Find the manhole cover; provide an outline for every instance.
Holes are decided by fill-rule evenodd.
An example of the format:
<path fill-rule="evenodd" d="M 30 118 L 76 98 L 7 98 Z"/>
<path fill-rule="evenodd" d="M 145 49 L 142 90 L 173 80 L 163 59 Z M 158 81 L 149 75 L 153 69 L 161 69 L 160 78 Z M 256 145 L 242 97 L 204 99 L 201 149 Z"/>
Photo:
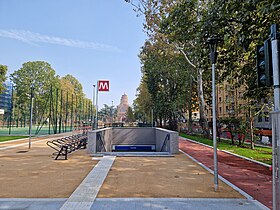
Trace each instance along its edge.
<path fill-rule="evenodd" d="M 25 153 L 29 151 L 27 151 L 18 151 L 15 153 Z"/>

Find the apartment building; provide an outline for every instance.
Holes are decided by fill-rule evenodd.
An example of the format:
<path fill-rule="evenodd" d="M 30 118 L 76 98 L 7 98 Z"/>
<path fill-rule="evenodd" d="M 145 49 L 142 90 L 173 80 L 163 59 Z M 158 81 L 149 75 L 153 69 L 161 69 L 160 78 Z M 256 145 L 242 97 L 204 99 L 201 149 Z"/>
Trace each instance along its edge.
<path fill-rule="evenodd" d="M 221 84 L 216 85 L 216 95 L 217 111 L 216 109 L 217 116 L 217 120 L 218 120 L 231 117 L 241 118 L 245 120 L 246 118 L 246 113 L 243 107 L 246 103 L 247 102 L 243 99 L 244 87 L 237 87 L 225 81 Z M 208 122 L 212 123 L 212 101 L 207 101 L 209 105 L 205 108 Z"/>

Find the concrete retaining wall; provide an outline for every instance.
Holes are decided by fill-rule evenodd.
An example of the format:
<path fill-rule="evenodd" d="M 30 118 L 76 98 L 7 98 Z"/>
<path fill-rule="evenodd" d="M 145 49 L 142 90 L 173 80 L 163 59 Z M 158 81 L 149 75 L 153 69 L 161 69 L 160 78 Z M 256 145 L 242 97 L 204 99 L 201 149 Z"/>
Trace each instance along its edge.
<path fill-rule="evenodd" d="M 104 151 L 100 151 L 100 145 L 101 145 L 99 141 L 97 141 L 97 136 L 100 135 L 103 142 L 105 146 L 105 151 L 110 153 L 112 150 L 112 145 L 156 145 L 156 151 L 159 152 L 163 148 L 163 152 L 169 152 L 170 154 L 174 154 L 179 153 L 178 138 L 178 133 L 173 131 L 168 130 L 159 128 L 107 128 L 95 130 L 88 132 L 88 153 L 93 154 L 99 152 L 104 152 Z M 166 142 L 164 142 L 166 138 Z"/>
<path fill-rule="evenodd" d="M 154 145 L 156 144 L 155 135 L 155 129 L 151 128 L 113 128 L 113 135 L 112 144 L 117 145 L 132 145 L 136 144 L 140 145 L 141 144 Z"/>
<path fill-rule="evenodd" d="M 175 154 L 179 152 L 178 137 L 178 132 L 176 132 L 160 128 L 156 128 L 155 130 L 156 134 L 155 133 L 156 141 L 156 151 L 160 152 L 162 148 L 164 150 L 162 151 L 167 151 L 171 153 L 171 154 Z M 166 135 L 168 134 L 169 136 Z"/>

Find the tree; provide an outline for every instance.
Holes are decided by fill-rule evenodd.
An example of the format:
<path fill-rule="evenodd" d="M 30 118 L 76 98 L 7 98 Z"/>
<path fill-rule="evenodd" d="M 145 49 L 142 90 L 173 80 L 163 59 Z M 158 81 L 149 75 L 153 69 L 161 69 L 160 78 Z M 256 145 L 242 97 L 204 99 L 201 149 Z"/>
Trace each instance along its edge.
<path fill-rule="evenodd" d="M 135 120 L 133 111 L 131 107 L 129 106 L 126 112 L 126 121 L 129 122 L 134 122 Z"/>
<path fill-rule="evenodd" d="M 33 62 L 28 62 L 23 64 L 21 68 L 10 75 L 11 79 L 15 86 L 15 96 L 17 99 L 17 106 L 22 108 L 22 115 L 28 116 L 30 100 L 31 90 L 33 87 L 34 100 L 35 98 L 34 105 L 34 123 L 38 120 L 41 115 L 46 115 L 46 109 L 47 99 L 50 94 L 51 86 L 55 87 L 59 87 L 59 78 L 55 75 L 55 71 L 48 62 L 40 61 L 35 61 Z"/>
<path fill-rule="evenodd" d="M 4 87 L 4 83 L 6 79 L 6 74 L 8 69 L 7 66 L 4 65 L 0 65 L 0 93 L 3 93 Z"/>
<path fill-rule="evenodd" d="M 62 104 L 64 108 L 64 109 L 61 110 L 63 111 L 62 116 L 64 119 L 64 124 L 67 124 L 67 121 L 75 119 L 78 120 L 82 120 L 86 122 L 92 118 L 93 112 L 92 101 L 89 99 L 85 98 L 85 94 L 83 93 L 83 89 L 81 83 L 73 76 L 69 74 L 67 74 L 60 79 L 60 87 L 62 95 Z"/>
<path fill-rule="evenodd" d="M 83 88 L 81 83 L 73 76 L 69 74 L 68 74 L 63 77 L 62 78 L 63 81 L 65 81 L 65 80 L 72 85 L 73 91 L 74 94 L 78 96 L 76 97 L 84 97 Z"/>
<path fill-rule="evenodd" d="M 113 122 L 116 115 L 117 110 L 114 106 L 110 106 L 106 104 L 105 103 L 103 108 L 99 110 L 98 115 L 99 115 L 99 119 L 100 119 L 104 122 Z"/>
<path fill-rule="evenodd" d="M 264 40 L 268 38 L 268 32 L 270 25 L 280 18 L 279 10 L 280 6 L 278 2 L 271 0 L 268 1 L 264 0 L 257 1 L 253 0 L 237 1 L 222 1 L 224 0 L 211 1 L 189 0 L 190 1 L 172 0 L 162 0 L 158 1 L 154 0 L 125 0 L 132 5 L 137 14 L 145 17 L 144 29 L 148 36 L 148 40 L 152 46 L 161 43 L 161 49 L 165 51 L 168 47 L 182 54 L 188 64 L 186 69 L 191 76 L 188 81 L 188 90 L 191 95 L 192 86 L 196 84 L 197 90 L 197 97 L 190 96 L 191 99 L 198 99 L 200 114 L 200 123 L 206 133 L 208 129 L 205 110 L 206 103 L 211 97 L 209 85 L 211 80 L 209 66 L 208 51 L 204 41 L 213 36 L 219 36 L 224 39 L 222 47 L 219 47 L 219 60 L 217 67 L 219 82 L 230 81 L 237 87 L 243 85 L 246 89 L 244 94 L 245 98 L 249 100 L 255 98 L 262 99 L 272 92 L 271 88 L 264 88 L 260 89 L 256 87 L 255 54 L 256 45 L 262 44 Z M 153 70 L 153 63 L 151 63 L 149 68 Z M 164 100 L 164 95 L 157 95 Z M 167 59 L 162 57 L 157 59 Z M 153 77 L 155 81 L 158 79 Z"/>
<path fill-rule="evenodd" d="M 139 56 L 142 64 L 143 83 L 144 81 L 147 85 L 147 89 L 151 97 L 153 107 L 148 108 L 145 112 L 151 113 L 151 109 L 155 110 L 154 111 L 155 119 L 158 119 L 158 123 L 160 126 L 166 126 L 167 121 L 170 129 L 176 130 L 176 127 L 178 119 L 179 110 L 186 106 L 186 101 L 187 100 L 183 101 L 179 98 L 185 95 L 187 73 L 185 70 L 185 61 L 183 57 L 174 50 L 174 48 L 164 45 L 160 42 L 150 43 L 152 42 L 146 42 Z"/>
<path fill-rule="evenodd" d="M 133 104 L 135 113 L 135 116 L 136 120 L 144 122 L 147 120 L 151 120 L 149 119 L 150 113 L 150 111 L 153 107 L 153 102 L 151 96 L 151 95 L 148 90 L 147 83 L 145 82 L 146 80 L 143 75 L 139 86 L 137 89 L 136 99 L 135 99 Z"/>
<path fill-rule="evenodd" d="M 193 90 L 193 78 L 197 77 L 197 94 L 199 102 L 200 118 L 201 125 L 205 132 L 209 134 L 208 129 L 208 124 L 205 112 L 205 103 L 203 87 L 203 73 L 206 67 L 205 65 L 206 53 L 204 43 L 206 39 L 204 31 L 200 30 L 202 26 L 202 19 L 207 7 L 207 3 L 202 3 L 202 1 L 181 1 L 167 0 L 158 2 L 153 0 L 141 0 L 137 1 L 129 1 L 134 7 L 139 14 L 144 14 L 145 16 L 146 22 L 144 26 L 151 41 L 155 42 L 159 40 L 172 48 L 182 54 L 189 65 L 188 72 L 191 76 L 189 79 L 189 89 Z M 192 111 L 189 105 L 189 111 L 190 117 Z M 188 97 L 192 99 L 194 97 L 190 96 Z M 190 100 L 188 104 L 192 104 Z M 196 72 L 192 69 L 198 70 Z M 192 94 L 192 91 L 188 92 Z"/>

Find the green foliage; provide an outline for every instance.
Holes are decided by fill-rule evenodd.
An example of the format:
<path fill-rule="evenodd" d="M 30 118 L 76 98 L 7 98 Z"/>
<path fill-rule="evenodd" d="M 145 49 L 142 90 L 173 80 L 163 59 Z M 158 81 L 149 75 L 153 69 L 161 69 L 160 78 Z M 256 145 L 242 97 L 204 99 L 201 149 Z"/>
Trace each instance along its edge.
<path fill-rule="evenodd" d="M 279 11 L 279 5 L 274 5 L 272 1 L 270 2 L 262 0 L 260 1 L 251 0 L 241 1 L 223 1 L 214 1 L 209 8 L 209 14 L 205 18 L 209 25 L 208 24 L 209 32 L 212 28 L 212 33 L 222 35 L 224 40 L 222 48 L 220 51 L 219 62 L 220 68 L 223 69 L 221 77 L 224 79 L 233 78 L 238 86 L 243 85 L 246 87 L 245 96 L 249 98 L 261 98 L 265 96 L 270 89 L 258 89 L 256 86 L 256 75 L 255 64 L 256 46 L 261 44 L 269 37 L 269 29 L 272 24 L 278 21 L 280 16 Z"/>
<path fill-rule="evenodd" d="M 8 141 L 13 140 L 22 139 L 23 138 L 27 138 L 27 136 L 0 136 L 0 142 Z"/>
<path fill-rule="evenodd" d="M 7 66 L 3 65 L 0 65 L 0 93 L 2 93 L 4 89 L 4 86 L 3 86 L 6 79 L 6 74 L 8 69 Z"/>
<path fill-rule="evenodd" d="M 131 107 L 128 107 L 126 114 L 126 121 L 129 122 L 134 122 L 135 120 L 133 111 Z"/>
<path fill-rule="evenodd" d="M 72 94 L 77 95 L 77 97 L 84 97 L 84 95 L 82 85 L 75 77 L 69 74 L 65 75 L 65 76 L 61 78 L 61 85 L 64 86 L 64 85 L 68 86 L 68 92 Z"/>
<path fill-rule="evenodd" d="M 145 16 L 144 30 L 146 31 L 149 38 L 143 47 L 140 56 L 144 81 L 147 85 L 148 90 L 151 95 L 156 117 L 160 120 L 181 111 L 181 105 L 185 105 L 190 113 L 192 105 L 199 101 L 200 117 L 200 122 L 204 129 L 207 130 L 207 126 L 205 111 L 205 101 L 211 101 L 211 89 L 210 64 L 208 56 L 209 51 L 205 43 L 208 38 L 215 37 L 219 37 L 223 39 L 223 43 L 218 48 L 219 55 L 216 67 L 217 75 L 217 82 L 230 81 L 230 84 L 236 87 L 246 87 L 243 96 L 247 101 L 257 100 L 258 104 L 262 98 L 269 98 L 272 94 L 272 88 L 257 88 L 256 83 L 255 54 L 256 46 L 262 44 L 269 36 L 269 29 L 272 24 L 279 23 L 280 17 L 279 9 L 280 5 L 277 1 L 271 0 L 265 0 L 225 1 L 221 0 L 213 1 L 206 1 L 190 0 L 186 1 L 176 0 L 135 0 L 130 2 L 138 14 Z M 178 96 L 171 97 L 168 89 L 164 92 L 161 87 L 165 88 L 175 81 L 176 84 L 184 84 L 179 82 L 176 73 L 181 70 L 181 65 L 185 66 L 184 71 L 187 72 L 187 76 L 179 76 L 181 80 L 189 76 L 190 79 L 185 79 L 185 92 L 178 91 Z M 185 58 L 185 61 L 178 59 L 178 52 Z M 194 87 L 198 90 L 195 98 L 192 91 Z M 182 98 L 189 99 L 186 103 Z M 252 122 L 249 129 L 252 130 Z M 169 74 L 174 78 L 171 80 Z M 170 83 L 166 83 L 167 79 Z"/>
<path fill-rule="evenodd" d="M 100 121 L 101 120 L 104 122 L 113 122 L 115 117 L 116 117 L 117 111 L 117 110 L 114 106 L 110 106 L 106 104 L 104 104 L 104 107 L 98 111 L 98 116 Z"/>
<path fill-rule="evenodd" d="M 165 44 L 159 41 L 154 43 L 146 42 L 144 47 L 142 49 L 140 56 L 139 55 L 142 65 L 143 80 L 142 82 L 147 84 L 140 86 L 144 92 L 146 87 L 149 94 L 145 95 L 146 99 L 142 101 L 143 92 L 140 98 L 135 100 L 139 102 L 141 101 L 142 105 L 146 112 L 150 112 L 153 108 L 157 120 L 158 118 L 161 125 L 162 120 L 166 121 L 168 120 L 170 126 L 172 122 L 177 120 L 179 111 L 185 107 L 186 107 L 186 100 L 182 100 L 180 99 L 186 95 L 186 88 L 187 71 L 185 70 L 185 66 L 186 62 L 182 55 L 175 51 L 172 47 L 164 45 Z"/>
<path fill-rule="evenodd" d="M 49 93 L 51 85 L 54 87 L 59 86 L 58 79 L 55 75 L 55 71 L 48 62 L 41 61 L 36 61 L 32 62 L 28 62 L 23 64 L 21 68 L 10 75 L 11 79 L 15 86 L 15 90 L 18 98 L 18 102 L 23 104 L 27 103 L 30 97 L 31 87 L 34 87 L 34 97 L 40 99 L 45 97 L 45 95 Z"/>
<path fill-rule="evenodd" d="M 14 90 L 13 99 L 14 107 L 13 112 L 17 114 L 17 125 L 19 121 L 26 121 L 26 116 L 29 116 L 29 112 L 31 93 L 33 88 L 33 123 L 41 125 L 48 120 L 53 126 L 54 132 L 61 132 L 61 129 L 65 129 L 69 124 L 72 128 L 75 120 L 76 124 L 80 122 L 86 122 L 92 119 L 93 111 L 92 101 L 86 98 L 81 84 L 76 78 L 69 74 L 61 78 L 59 77 L 49 63 L 42 61 L 25 62 L 20 69 L 11 74 L 11 79 L 14 84 Z M 58 126 L 60 130 L 56 130 Z"/>
<path fill-rule="evenodd" d="M 139 87 L 137 89 L 136 100 L 135 98 L 133 106 L 134 108 L 134 113 L 135 119 L 141 122 L 144 122 L 152 120 L 150 118 L 151 109 L 153 108 L 153 103 L 151 95 L 148 90 L 147 83 L 145 82 L 145 78 L 142 77 Z"/>

